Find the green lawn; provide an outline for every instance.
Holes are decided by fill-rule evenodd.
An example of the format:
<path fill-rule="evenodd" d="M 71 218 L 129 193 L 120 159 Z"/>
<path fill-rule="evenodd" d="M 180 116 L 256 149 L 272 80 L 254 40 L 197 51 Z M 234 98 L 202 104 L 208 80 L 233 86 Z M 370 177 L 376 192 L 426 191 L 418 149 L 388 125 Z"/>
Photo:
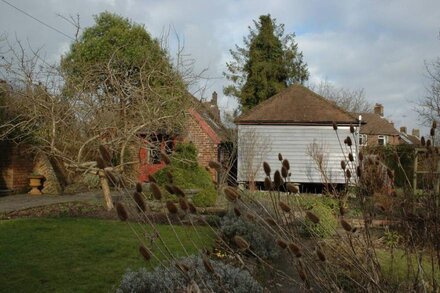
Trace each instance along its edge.
<path fill-rule="evenodd" d="M 109 292 L 119 283 L 120 279 L 127 268 L 138 268 L 146 264 L 139 255 L 138 250 L 139 242 L 127 223 L 105 220 L 73 218 L 64 218 L 42 219 L 31 219 L 5 220 L 0 221 L 0 292 Z M 212 245 L 213 241 L 212 233 L 205 227 L 198 227 L 201 238 L 196 237 L 194 232 L 188 227 L 176 227 L 177 233 L 181 236 L 182 241 L 189 253 L 193 253 L 197 250 L 193 246 L 190 237 L 198 244 L 206 246 Z M 183 256 L 184 254 L 175 237 L 170 226 L 161 225 L 157 227 L 174 253 Z M 147 266 L 155 266 L 155 261 Z"/>

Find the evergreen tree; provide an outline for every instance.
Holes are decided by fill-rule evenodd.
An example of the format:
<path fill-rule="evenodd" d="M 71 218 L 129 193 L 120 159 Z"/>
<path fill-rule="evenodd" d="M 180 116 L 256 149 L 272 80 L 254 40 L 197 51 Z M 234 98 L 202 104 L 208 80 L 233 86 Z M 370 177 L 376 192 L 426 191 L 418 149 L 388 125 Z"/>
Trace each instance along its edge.
<path fill-rule="evenodd" d="M 295 33 L 284 35 L 284 24 L 278 25 L 275 19 L 272 19 L 270 15 L 261 15 L 258 22 L 254 21 L 255 28 L 249 27 L 250 33 L 244 40 L 245 45 L 243 48 L 236 45 L 236 51 L 230 50 L 233 60 L 227 64 L 227 72 L 223 73 L 233 84 L 224 88 L 225 95 L 237 97 L 240 101 L 242 110 L 245 111 L 251 108 L 270 97 L 276 94 L 288 86 L 295 83 L 302 83 L 308 79 L 309 75 L 307 65 L 303 60 L 303 56 L 302 52 L 298 52 L 298 45 L 294 42 Z"/>

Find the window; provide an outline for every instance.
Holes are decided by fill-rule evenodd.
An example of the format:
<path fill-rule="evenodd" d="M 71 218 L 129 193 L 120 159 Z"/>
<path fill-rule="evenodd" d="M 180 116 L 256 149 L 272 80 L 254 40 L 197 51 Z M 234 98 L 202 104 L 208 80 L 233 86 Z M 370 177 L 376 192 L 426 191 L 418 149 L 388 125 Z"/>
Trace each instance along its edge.
<path fill-rule="evenodd" d="M 385 146 L 387 143 L 387 136 L 383 135 L 379 135 L 378 138 L 378 145 L 380 145 Z"/>
<path fill-rule="evenodd" d="M 366 146 L 367 144 L 367 135 L 365 134 L 359 134 L 359 145 L 362 146 Z"/>

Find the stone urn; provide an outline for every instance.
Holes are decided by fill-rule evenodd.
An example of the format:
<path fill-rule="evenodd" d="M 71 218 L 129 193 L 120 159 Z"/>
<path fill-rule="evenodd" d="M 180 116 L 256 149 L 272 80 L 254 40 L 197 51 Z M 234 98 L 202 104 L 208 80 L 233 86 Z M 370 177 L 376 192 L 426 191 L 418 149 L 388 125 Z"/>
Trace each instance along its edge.
<path fill-rule="evenodd" d="M 42 179 L 45 177 L 41 175 L 31 175 L 27 178 L 29 178 L 29 185 L 31 188 L 31 189 L 28 193 L 28 194 L 33 195 L 41 195 L 42 193 L 40 189 L 39 188 L 42 184 Z"/>

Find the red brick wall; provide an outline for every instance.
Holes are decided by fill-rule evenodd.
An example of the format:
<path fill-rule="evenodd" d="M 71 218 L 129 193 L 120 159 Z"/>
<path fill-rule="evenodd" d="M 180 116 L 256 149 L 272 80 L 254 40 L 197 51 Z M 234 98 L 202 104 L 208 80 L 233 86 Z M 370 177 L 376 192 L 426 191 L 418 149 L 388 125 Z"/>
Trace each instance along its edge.
<path fill-rule="evenodd" d="M 200 124 L 192 115 L 188 115 L 188 121 L 186 126 L 186 134 L 184 138 L 184 142 L 193 142 L 198 151 L 198 161 L 200 165 L 204 166 L 208 166 L 209 161 L 213 160 L 214 161 L 218 161 L 218 144 L 214 143 L 210 136 L 204 131 Z M 212 170 L 211 171 L 212 178 L 216 180 L 216 172 Z"/>
<path fill-rule="evenodd" d="M 387 138 L 388 139 L 388 143 L 386 144 L 392 145 L 396 145 L 401 144 L 400 137 L 397 135 L 392 135 L 394 136 L 388 135 Z M 373 146 L 378 145 L 378 141 L 379 135 L 368 135 L 367 138 L 367 142 L 368 146 Z"/>
<path fill-rule="evenodd" d="M 12 144 L 5 142 L 0 142 L 0 189 L 9 189 L 15 192 L 21 192 L 29 190 L 28 183 L 28 176 L 32 173 L 34 165 L 33 158 L 31 154 L 27 153 L 25 147 L 18 147 Z"/>

